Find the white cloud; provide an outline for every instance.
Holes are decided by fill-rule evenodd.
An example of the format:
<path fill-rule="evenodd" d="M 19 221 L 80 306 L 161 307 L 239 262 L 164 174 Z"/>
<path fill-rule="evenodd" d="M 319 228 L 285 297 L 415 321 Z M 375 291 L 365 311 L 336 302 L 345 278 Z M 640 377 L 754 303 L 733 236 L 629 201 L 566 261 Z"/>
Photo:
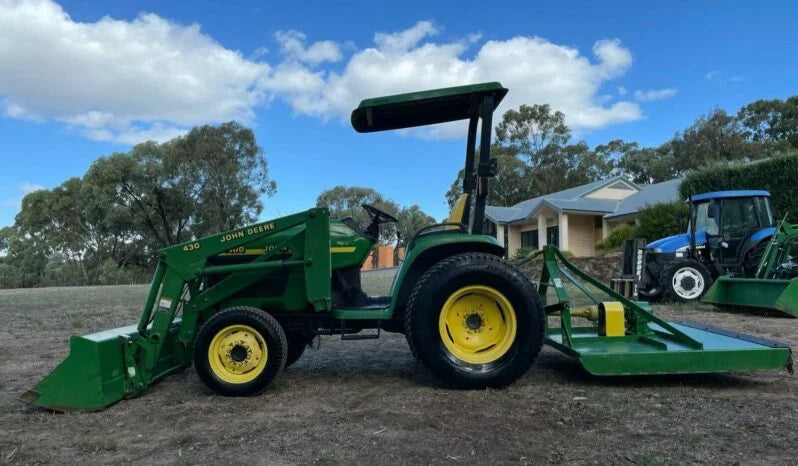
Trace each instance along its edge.
<path fill-rule="evenodd" d="M 279 31 L 275 33 L 275 39 L 280 45 L 281 53 L 289 59 L 314 65 L 326 62 L 335 62 L 340 61 L 343 57 L 339 46 L 335 42 L 327 40 L 315 42 L 309 47 L 305 46 L 306 34 L 293 30 L 288 31 Z"/>
<path fill-rule="evenodd" d="M 718 70 L 711 70 L 705 74 L 705 79 L 708 80 L 712 80 L 716 78 L 720 75 L 720 71 Z"/>
<path fill-rule="evenodd" d="M 264 56 L 268 54 L 269 52 L 269 48 L 265 46 L 262 46 L 257 48 L 253 51 L 252 56 L 255 58 L 259 58 Z"/>
<path fill-rule="evenodd" d="M 483 42 L 478 32 L 457 40 L 438 40 L 439 28 L 430 21 L 421 21 L 400 32 L 375 32 L 372 46 L 360 49 L 325 40 L 308 44 L 302 31 L 282 31 L 274 34 L 281 54 L 269 63 L 258 59 L 268 52 L 263 46 L 247 58 L 237 51 L 229 50 L 201 31 L 199 25 L 181 25 L 152 14 L 143 14 L 129 22 L 106 17 L 92 23 L 74 22 L 60 6 L 49 0 L 0 0 L 0 112 L 10 118 L 59 121 L 93 139 L 132 143 L 151 138 L 166 140 L 195 125 L 236 119 L 251 124 L 256 108 L 274 99 L 284 100 L 298 114 L 345 120 L 361 99 L 416 90 L 498 80 L 511 90 L 499 111 L 525 104 L 546 103 L 566 114 L 569 125 L 578 130 L 596 128 L 642 118 L 640 104 L 630 100 L 609 101 L 600 90 L 607 82 L 624 74 L 632 64 L 632 54 L 617 40 L 599 40 L 592 46 L 592 56 L 585 56 L 576 48 L 555 44 L 543 38 L 526 36 Z M 443 125 L 424 134 L 437 136 L 462 135 L 458 125 Z M 343 65 L 327 65 L 344 59 L 344 50 L 348 56 Z"/>
<path fill-rule="evenodd" d="M 619 96 L 624 96 L 627 94 L 627 90 L 625 87 L 621 86 L 620 85 L 617 89 L 617 92 Z"/>
<path fill-rule="evenodd" d="M 643 91 L 641 90 L 636 90 L 634 94 L 635 99 L 641 102 L 647 102 L 666 99 L 675 96 L 679 90 L 672 88 L 666 88 L 664 89 L 660 89 Z"/>
<path fill-rule="evenodd" d="M 25 181 L 27 182 L 20 183 L 19 188 L 23 195 L 23 196 L 36 191 L 46 189 L 41 185 L 37 184 Z"/>
<path fill-rule="evenodd" d="M 566 114 L 569 124 L 576 129 L 594 128 L 641 118 L 641 110 L 635 102 L 623 101 L 603 106 L 598 91 L 604 82 L 625 72 L 631 65 L 631 54 L 616 40 L 599 40 L 592 49 L 597 59 L 594 63 L 574 48 L 554 44 L 542 38 L 519 36 L 505 40 L 492 40 L 483 44 L 471 59 L 464 56 L 474 38 L 438 43 L 428 40 L 439 32 L 431 22 L 421 21 L 409 29 L 394 33 L 376 33 L 374 37 L 375 46 L 354 53 L 342 71 L 319 72 L 297 64 L 285 69 L 279 67 L 264 81 L 263 86 L 288 102 L 297 113 L 327 118 L 334 117 L 345 119 L 362 98 L 406 92 L 414 90 L 497 80 L 511 90 L 499 111 L 523 104 L 547 103 Z M 435 135 L 447 136 L 456 125 L 431 130 Z"/>
<path fill-rule="evenodd" d="M 5 95 L 4 114 L 16 118 L 59 120 L 72 125 L 89 137 L 126 142 L 140 141 L 150 135 L 175 134 L 193 125 L 232 119 L 252 120 L 254 106 L 264 99 L 256 85 L 259 78 L 269 72 L 269 65 L 244 59 L 240 53 L 226 49 L 201 31 L 198 25 L 182 26 L 152 14 L 143 14 L 132 21 L 121 21 L 105 17 L 94 23 L 81 23 L 72 20 L 60 6 L 47 0 L 20 1 L 0 0 L 0 95 Z M 106 123 L 97 125 L 98 114 Z"/>
<path fill-rule="evenodd" d="M 37 184 L 26 181 L 19 184 L 18 187 L 20 195 L 16 198 L 10 199 L 3 201 L 3 205 L 7 207 L 19 208 L 23 197 L 28 194 L 39 190 L 46 189 L 41 185 Z"/>

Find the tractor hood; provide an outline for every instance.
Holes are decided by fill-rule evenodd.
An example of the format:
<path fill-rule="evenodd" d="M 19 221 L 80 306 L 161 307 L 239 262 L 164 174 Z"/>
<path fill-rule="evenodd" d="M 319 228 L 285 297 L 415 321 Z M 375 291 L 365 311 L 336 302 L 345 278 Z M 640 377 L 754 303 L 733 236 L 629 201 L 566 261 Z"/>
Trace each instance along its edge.
<path fill-rule="evenodd" d="M 690 246 L 690 233 L 682 233 L 654 241 L 648 244 L 646 247 L 649 251 L 668 253 L 674 253 L 678 250 Z M 702 245 L 706 243 L 706 233 L 702 230 L 696 231 L 696 245 Z"/>

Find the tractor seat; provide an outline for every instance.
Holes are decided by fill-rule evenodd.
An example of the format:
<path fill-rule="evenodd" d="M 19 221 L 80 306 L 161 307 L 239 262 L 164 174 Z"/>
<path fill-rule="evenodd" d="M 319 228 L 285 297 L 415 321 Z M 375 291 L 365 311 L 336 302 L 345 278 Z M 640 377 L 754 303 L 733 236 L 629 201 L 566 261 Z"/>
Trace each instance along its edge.
<path fill-rule="evenodd" d="M 409 252 L 413 247 L 417 238 L 423 235 L 437 233 L 450 232 L 453 230 L 458 230 L 463 233 L 467 233 L 467 225 L 470 211 L 467 208 L 470 194 L 462 194 L 455 203 L 446 222 L 436 224 L 428 225 L 419 229 L 408 244 L 406 252 Z"/>

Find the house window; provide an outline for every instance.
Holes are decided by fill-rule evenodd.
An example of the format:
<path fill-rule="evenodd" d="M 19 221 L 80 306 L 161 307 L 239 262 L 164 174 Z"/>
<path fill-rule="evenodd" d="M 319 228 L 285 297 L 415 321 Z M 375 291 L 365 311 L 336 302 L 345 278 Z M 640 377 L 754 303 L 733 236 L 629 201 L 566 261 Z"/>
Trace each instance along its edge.
<path fill-rule="evenodd" d="M 628 190 L 635 191 L 635 189 L 624 182 L 619 181 L 617 182 L 612 184 L 608 186 L 608 188 L 613 189 Z"/>
<path fill-rule="evenodd" d="M 556 247 L 559 247 L 559 227 L 557 226 L 547 227 L 547 243 Z"/>
<path fill-rule="evenodd" d="M 531 230 L 527 231 L 521 232 L 521 247 L 530 247 L 535 249 L 539 248 L 538 234 L 538 230 Z"/>

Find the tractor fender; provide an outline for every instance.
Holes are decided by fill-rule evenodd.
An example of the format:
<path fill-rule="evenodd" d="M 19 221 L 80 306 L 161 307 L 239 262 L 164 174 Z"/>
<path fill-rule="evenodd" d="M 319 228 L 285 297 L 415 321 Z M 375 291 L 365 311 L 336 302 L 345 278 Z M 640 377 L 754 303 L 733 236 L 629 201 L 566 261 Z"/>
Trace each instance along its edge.
<path fill-rule="evenodd" d="M 769 227 L 757 231 L 751 234 L 745 241 L 743 245 L 740 249 L 738 261 L 741 265 L 745 261 L 747 254 L 761 243 L 770 241 L 775 232 L 775 227 Z"/>
<path fill-rule="evenodd" d="M 434 234 L 418 239 L 406 256 L 395 276 L 391 290 L 393 315 L 393 319 L 403 319 L 404 309 L 410 294 L 417 280 L 431 267 L 439 261 L 457 254 L 469 252 L 482 252 L 501 256 L 505 254 L 505 249 L 499 245 L 495 238 L 485 235 L 476 235 L 451 232 L 453 233 Z"/>

